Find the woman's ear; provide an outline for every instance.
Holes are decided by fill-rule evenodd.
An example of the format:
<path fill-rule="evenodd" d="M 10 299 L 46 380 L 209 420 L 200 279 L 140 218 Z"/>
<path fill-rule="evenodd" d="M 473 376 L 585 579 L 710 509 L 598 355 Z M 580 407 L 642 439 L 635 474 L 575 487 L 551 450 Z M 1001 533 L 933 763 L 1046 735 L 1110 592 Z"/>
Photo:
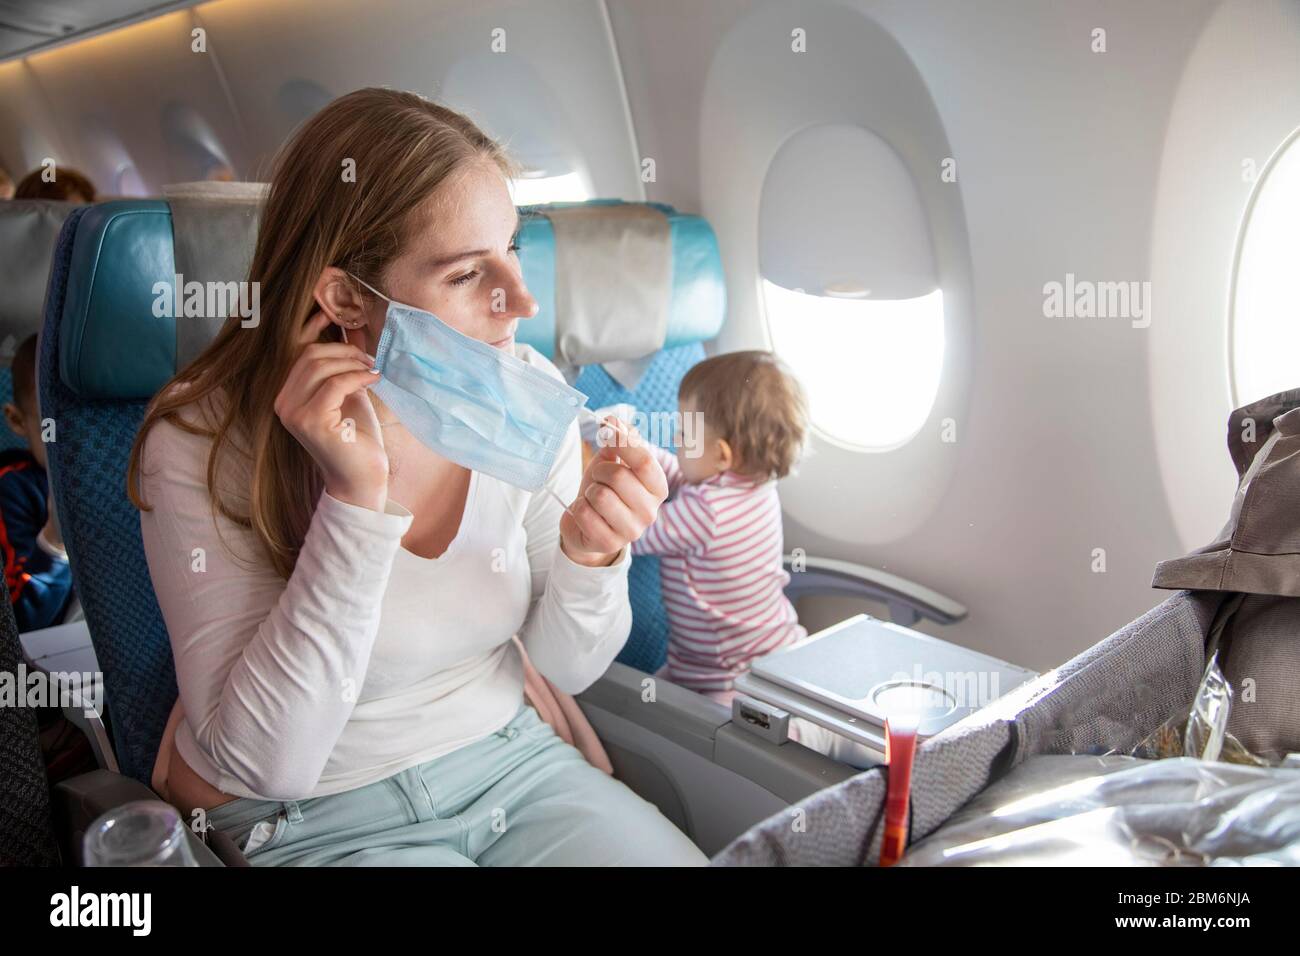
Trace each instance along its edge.
<path fill-rule="evenodd" d="M 366 320 L 363 298 L 345 272 L 339 268 L 330 266 L 323 269 L 313 290 L 313 296 L 318 305 L 330 318 L 334 323 L 350 329 L 360 327 Z"/>

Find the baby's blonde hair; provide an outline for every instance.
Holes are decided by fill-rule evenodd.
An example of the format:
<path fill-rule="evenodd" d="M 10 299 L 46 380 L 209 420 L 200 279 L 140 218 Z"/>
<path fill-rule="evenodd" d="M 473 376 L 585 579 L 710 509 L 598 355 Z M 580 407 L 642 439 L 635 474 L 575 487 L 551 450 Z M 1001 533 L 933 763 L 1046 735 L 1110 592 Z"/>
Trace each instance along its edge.
<path fill-rule="evenodd" d="M 759 350 L 726 353 L 705 359 L 690 369 L 681 382 L 679 396 L 690 399 L 708 427 L 729 443 L 736 458 L 735 471 L 744 475 L 779 479 L 788 475 L 802 453 L 807 430 L 807 407 L 805 395 L 799 383 L 772 352 Z"/>

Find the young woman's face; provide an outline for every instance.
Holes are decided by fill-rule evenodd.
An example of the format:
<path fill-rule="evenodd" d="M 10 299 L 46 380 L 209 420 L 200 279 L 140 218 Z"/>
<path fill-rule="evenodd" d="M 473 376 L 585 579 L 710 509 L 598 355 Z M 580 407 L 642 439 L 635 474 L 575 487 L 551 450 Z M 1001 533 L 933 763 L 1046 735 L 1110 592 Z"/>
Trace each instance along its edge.
<path fill-rule="evenodd" d="M 385 272 L 379 290 L 396 301 L 428 311 L 461 333 L 512 352 L 517 321 L 534 316 L 538 306 L 524 284 L 514 244 L 519 219 L 503 175 L 494 166 L 475 163 L 447 182 L 416 215 L 425 223 L 413 229 L 406 247 Z M 375 298 L 367 318 L 372 342 L 377 343 L 383 327 L 387 302 Z"/>

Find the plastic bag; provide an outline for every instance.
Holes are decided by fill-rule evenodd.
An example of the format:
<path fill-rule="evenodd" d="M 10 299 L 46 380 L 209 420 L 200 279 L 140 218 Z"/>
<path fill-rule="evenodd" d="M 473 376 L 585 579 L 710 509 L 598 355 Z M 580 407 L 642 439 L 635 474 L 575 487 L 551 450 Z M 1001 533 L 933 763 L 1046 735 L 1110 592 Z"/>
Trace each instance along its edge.
<path fill-rule="evenodd" d="M 1121 755 L 1042 755 L 1030 758 L 973 799 L 938 830 L 912 847 L 899 864 L 911 866 L 964 865 L 1033 865 L 1110 866 L 1300 864 L 1300 768 L 1242 766 L 1183 757 L 1152 761 Z"/>
<path fill-rule="evenodd" d="M 1200 759 L 1253 766 L 1270 766 L 1272 762 L 1250 752 L 1227 730 L 1232 710 L 1233 689 L 1220 668 L 1217 651 L 1210 657 L 1189 714 L 1167 722 L 1133 748 L 1129 755 L 1149 759 L 1160 759 L 1183 756 L 1196 757 Z"/>

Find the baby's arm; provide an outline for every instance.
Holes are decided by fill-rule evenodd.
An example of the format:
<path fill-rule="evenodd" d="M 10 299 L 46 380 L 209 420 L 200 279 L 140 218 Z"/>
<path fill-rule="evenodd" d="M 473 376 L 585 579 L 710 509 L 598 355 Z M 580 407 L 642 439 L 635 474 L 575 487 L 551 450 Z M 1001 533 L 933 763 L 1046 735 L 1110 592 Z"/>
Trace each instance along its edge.
<path fill-rule="evenodd" d="M 680 494 L 660 506 L 656 520 L 632 546 L 633 554 L 672 556 L 702 553 L 714 536 L 716 519 L 711 507 L 689 484 Z"/>

